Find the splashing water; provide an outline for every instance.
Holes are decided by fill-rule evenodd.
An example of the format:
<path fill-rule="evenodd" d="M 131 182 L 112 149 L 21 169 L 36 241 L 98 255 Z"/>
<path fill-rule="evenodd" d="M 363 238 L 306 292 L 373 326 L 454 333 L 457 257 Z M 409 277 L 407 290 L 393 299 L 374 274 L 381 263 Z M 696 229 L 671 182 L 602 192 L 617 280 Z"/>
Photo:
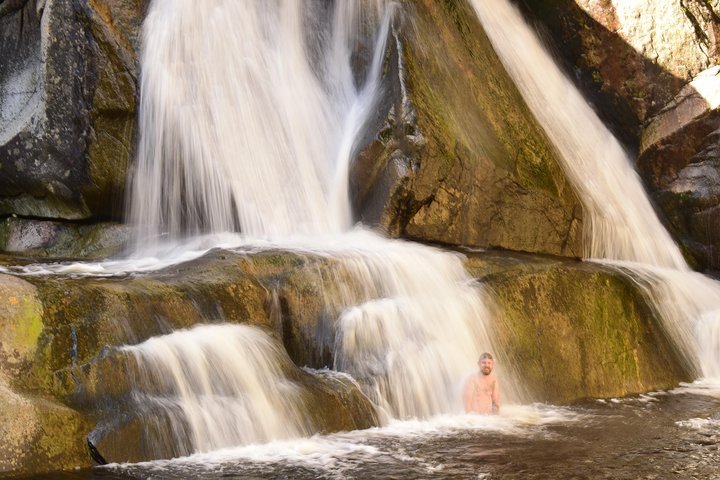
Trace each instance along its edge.
<path fill-rule="evenodd" d="M 341 301 L 335 348 L 335 368 L 349 373 L 362 385 L 367 395 L 392 418 L 427 418 L 434 415 L 462 411 L 461 392 L 463 378 L 476 363 L 479 347 L 500 352 L 493 344 L 491 332 L 486 324 L 492 316 L 482 299 L 488 301 L 484 290 L 472 281 L 464 270 L 461 258 L 441 251 L 407 242 L 384 240 L 367 234 L 357 249 L 335 254 L 353 280 L 354 290 L 346 289 L 334 298 L 325 298 L 328 304 Z M 508 375 L 504 396 L 517 399 Z M 499 375 L 506 377 L 506 372 L 499 368 Z"/>
<path fill-rule="evenodd" d="M 321 282 L 318 287 L 334 339 L 334 369 L 349 374 L 377 408 L 383 426 L 394 419 L 423 419 L 462 412 L 462 383 L 477 361 L 478 349 L 498 352 L 497 374 L 503 378 L 503 397 L 511 402 L 520 400 L 502 353 L 494 343 L 487 320 L 493 315 L 482 300 L 487 300 L 485 290 L 464 272 L 462 256 L 406 241 L 384 239 L 368 231 L 359 230 L 332 237 L 308 237 L 304 244 L 294 243 L 290 251 L 321 259 Z M 182 455 L 280 439 L 296 439 L 316 432 L 304 422 L 309 416 L 297 390 L 282 372 L 291 361 L 282 347 L 254 328 L 223 324 L 201 327 L 160 337 L 125 349 L 136 357 L 142 372 L 135 383 L 134 398 L 139 410 L 146 406 L 148 421 L 155 422 L 152 431 L 171 431 L 154 442 Z M 288 245 L 250 239 L 242 248 L 248 252 L 288 249 Z"/>
<path fill-rule="evenodd" d="M 517 9 L 506 0 L 471 0 L 477 14 L 499 57 L 535 116 L 556 148 L 562 166 L 579 194 L 585 210 L 585 256 L 590 259 L 618 265 L 631 276 L 646 290 L 667 330 L 683 352 L 689 365 L 706 377 L 720 377 L 720 284 L 690 270 L 677 247 L 658 219 L 631 164 L 630 158 L 571 82 L 561 71 Z"/>

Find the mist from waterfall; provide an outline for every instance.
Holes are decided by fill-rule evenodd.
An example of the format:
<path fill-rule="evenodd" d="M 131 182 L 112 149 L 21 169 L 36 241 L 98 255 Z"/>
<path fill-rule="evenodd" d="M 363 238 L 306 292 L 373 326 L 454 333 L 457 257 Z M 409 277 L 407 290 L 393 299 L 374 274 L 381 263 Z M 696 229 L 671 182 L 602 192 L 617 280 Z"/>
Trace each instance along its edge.
<path fill-rule="evenodd" d="M 169 241 L 205 234 L 218 236 L 240 231 L 244 247 L 258 244 L 326 256 L 339 263 L 337 271 L 320 287 L 335 335 L 334 368 L 351 374 L 385 419 L 425 418 L 462 411 L 461 386 L 466 375 L 474 370 L 480 351 L 489 350 L 504 358 L 494 347 L 488 325 L 492 312 L 484 303 L 487 294 L 466 274 L 460 256 L 409 242 L 388 240 L 360 228 L 351 230 L 347 171 L 356 144 L 381 88 L 381 69 L 396 4 L 381 0 L 304 1 L 290 0 L 153 0 L 143 30 L 139 153 L 132 179 L 129 217 L 140 229 L 138 255 L 151 255 Z M 215 377 L 183 360 L 184 351 L 207 367 L 224 361 L 192 342 L 210 346 L 213 341 L 204 330 L 142 347 L 143 361 L 150 371 L 186 372 L 172 396 L 183 396 L 182 408 L 173 407 L 168 416 L 178 431 L 191 432 L 193 448 L 212 448 L 234 441 L 211 436 L 219 415 L 205 397 L 216 394 Z M 308 432 L 295 427 L 298 413 L 285 407 L 273 409 L 276 415 L 288 415 L 285 420 L 270 417 L 269 432 L 258 432 L 251 438 L 291 437 Z M 253 390 L 260 400 L 276 395 Z M 506 391 L 512 399 L 512 382 L 508 375 Z M 236 341 L 226 348 L 246 349 Z M 276 388 L 274 379 L 262 388 Z M 250 419 L 242 412 L 231 417 Z M 228 370 L 228 377 L 244 374 Z M 232 429 L 243 428 L 234 421 Z"/>
<path fill-rule="evenodd" d="M 650 203 L 628 154 L 605 126 L 571 81 L 563 73 L 519 12 L 508 0 L 471 0 L 477 14 L 500 59 L 531 110 L 555 147 L 563 167 L 583 203 L 585 215 L 585 257 L 616 265 L 631 276 L 644 289 L 653 303 L 667 330 L 684 354 L 688 363 L 705 377 L 720 378 L 720 283 L 690 270 L 678 248 L 660 222 Z"/>

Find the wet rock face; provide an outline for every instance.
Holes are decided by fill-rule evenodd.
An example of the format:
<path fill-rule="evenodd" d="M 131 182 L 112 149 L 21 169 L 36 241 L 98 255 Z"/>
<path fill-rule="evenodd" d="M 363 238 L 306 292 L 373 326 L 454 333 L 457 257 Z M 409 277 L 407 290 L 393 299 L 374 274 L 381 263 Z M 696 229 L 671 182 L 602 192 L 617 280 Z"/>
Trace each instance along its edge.
<path fill-rule="evenodd" d="M 26 219 L 15 217 L 8 217 L 4 221 L 0 220 L 0 251 L 36 258 L 43 258 L 50 257 L 56 259 L 62 258 L 99 259 L 107 258 L 122 252 L 131 239 L 132 227 L 112 222 L 104 222 L 89 224 L 77 224 L 66 222 Z"/>
<path fill-rule="evenodd" d="M 693 76 L 718 62 L 718 49 L 720 24 L 717 7 L 704 0 L 648 0 L 644 2 L 596 0 L 516 0 L 534 22 L 538 20 L 548 35 L 571 75 L 575 76 L 600 112 L 612 125 L 617 135 L 632 147 L 636 145 L 640 125 L 661 110 Z"/>
<path fill-rule="evenodd" d="M 86 2 L 67 0 L 14 0 L 0 5 L 0 173 L 0 213 L 47 218 L 79 219 L 120 217 L 128 161 L 133 151 L 134 119 L 137 103 L 137 35 L 146 0 L 97 0 Z"/>
<path fill-rule="evenodd" d="M 696 263 L 696 267 L 705 270 L 720 271 L 720 66 L 703 72 L 681 90 L 679 94 L 660 112 L 650 120 L 643 131 L 637 165 L 639 171 L 647 183 L 656 202 L 667 218 L 670 229 Z"/>
<path fill-rule="evenodd" d="M 554 403 L 572 402 L 585 397 L 618 397 L 655 389 L 671 388 L 694 377 L 694 372 L 681 361 L 675 346 L 670 343 L 656 315 L 631 279 L 607 267 L 595 264 L 528 256 L 521 261 L 516 257 L 490 254 L 469 259 L 468 269 L 493 291 L 498 310 L 497 320 L 493 327 L 500 344 L 507 346 L 501 363 L 514 372 L 531 398 Z"/>
<path fill-rule="evenodd" d="M 372 127 L 377 134 L 358 154 L 351 167 L 351 196 L 355 210 L 363 222 L 379 226 L 390 235 L 426 241 L 574 256 L 581 255 L 582 212 L 579 203 L 558 165 L 551 146 L 501 65 L 470 6 L 462 2 L 404 2 L 386 59 L 385 96 L 380 103 L 380 114 Z"/>
<path fill-rule="evenodd" d="M 338 259 L 283 251 L 273 251 L 249 254 L 214 249 L 201 258 L 151 274 L 108 278 L 77 278 L 38 276 L 23 278 L 0 274 L 0 439 L 0 473 L 25 474 L 90 465 L 85 438 L 93 430 L 92 440 L 108 461 L 174 455 L 177 451 L 152 452 L 153 444 L 139 441 L 157 434 L 145 428 L 129 400 L 131 366 L 115 346 L 138 344 L 153 336 L 208 323 L 245 323 L 262 329 L 282 343 L 287 354 L 284 372 L 302 388 L 311 432 L 327 432 L 368 427 L 377 423 L 376 411 L 354 383 L 337 376 L 296 367 L 332 367 L 336 321 L 346 306 L 340 298 L 357 280 Z M 466 270 L 491 290 L 498 306 L 496 333 L 503 347 L 503 365 L 512 367 L 536 401 L 568 402 L 591 396 L 618 396 L 669 387 L 690 378 L 634 282 L 605 267 L 561 258 L 487 252 L 467 259 Z"/>

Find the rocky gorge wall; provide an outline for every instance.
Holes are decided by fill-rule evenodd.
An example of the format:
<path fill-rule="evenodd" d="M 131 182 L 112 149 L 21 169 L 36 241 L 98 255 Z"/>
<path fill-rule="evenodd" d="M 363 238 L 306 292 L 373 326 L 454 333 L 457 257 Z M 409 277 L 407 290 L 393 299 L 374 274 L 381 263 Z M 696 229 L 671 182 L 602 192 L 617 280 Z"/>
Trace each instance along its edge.
<path fill-rule="evenodd" d="M 378 113 L 380 133 L 359 155 L 352 167 L 350 181 L 355 206 L 362 222 L 380 225 L 389 235 L 447 244 L 486 247 L 578 257 L 582 251 L 582 208 L 559 166 L 552 147 L 499 62 L 469 3 L 419 1 L 403 3 L 403 12 L 394 33 L 396 39 L 388 58 L 389 68 L 385 80 L 391 87 L 383 105 L 388 117 L 382 118 L 383 107 Z"/>
<path fill-rule="evenodd" d="M 582 210 L 554 158 L 554 152 L 505 73 L 470 8 L 463 2 L 420 2 L 403 1 L 386 58 L 385 98 L 352 166 L 351 186 L 358 219 L 384 229 L 389 235 L 428 241 L 574 256 L 581 254 Z M 121 220 L 125 182 L 134 151 L 137 106 L 138 34 L 147 1 L 113 0 L 91 1 L 50 0 L 42 5 L 27 1 L 1 11 L 4 36 L 0 95 L 4 121 L 0 128 L 0 158 L 4 174 L 0 180 L 0 215 L 6 215 L 0 226 L 0 250 L 33 256 L 99 258 L 120 249 L 130 233 L 107 222 Z M 426 37 L 442 37 L 443 43 L 424 43 Z M 76 82 L 60 81 L 72 77 Z"/>
<path fill-rule="evenodd" d="M 396 236 L 441 243 L 577 256 L 582 252 L 582 210 L 554 157 L 554 152 L 502 68 L 468 4 L 458 1 L 429 2 L 403 1 L 386 58 L 384 99 L 364 139 L 357 147 L 350 178 L 353 203 L 358 219 Z M 101 258 L 121 249 L 130 234 L 122 223 L 125 184 L 135 149 L 139 36 L 147 0 L 37 1 L 14 0 L 0 6 L 0 168 L 0 250 L 33 256 Z M 602 115 L 631 150 L 638 150 L 637 166 L 671 231 L 698 270 L 718 270 L 720 192 L 716 143 L 718 90 L 717 51 L 718 7 L 711 2 L 684 0 L 617 3 L 558 0 L 539 2 L 518 2 L 556 48 L 560 57 Z"/>

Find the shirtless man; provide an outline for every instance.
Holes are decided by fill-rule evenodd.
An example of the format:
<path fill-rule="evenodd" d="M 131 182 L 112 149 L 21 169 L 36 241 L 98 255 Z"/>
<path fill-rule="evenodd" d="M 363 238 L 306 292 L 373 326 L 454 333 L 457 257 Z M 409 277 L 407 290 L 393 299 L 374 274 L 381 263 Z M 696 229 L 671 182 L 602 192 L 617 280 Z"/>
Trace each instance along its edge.
<path fill-rule="evenodd" d="M 493 414 L 498 414 L 500 407 L 500 398 L 498 381 L 492 373 L 494 362 L 492 355 L 489 353 L 483 353 L 480 357 L 478 363 L 479 369 L 478 373 L 471 376 L 466 382 L 463 393 L 465 410 L 468 413 Z"/>

